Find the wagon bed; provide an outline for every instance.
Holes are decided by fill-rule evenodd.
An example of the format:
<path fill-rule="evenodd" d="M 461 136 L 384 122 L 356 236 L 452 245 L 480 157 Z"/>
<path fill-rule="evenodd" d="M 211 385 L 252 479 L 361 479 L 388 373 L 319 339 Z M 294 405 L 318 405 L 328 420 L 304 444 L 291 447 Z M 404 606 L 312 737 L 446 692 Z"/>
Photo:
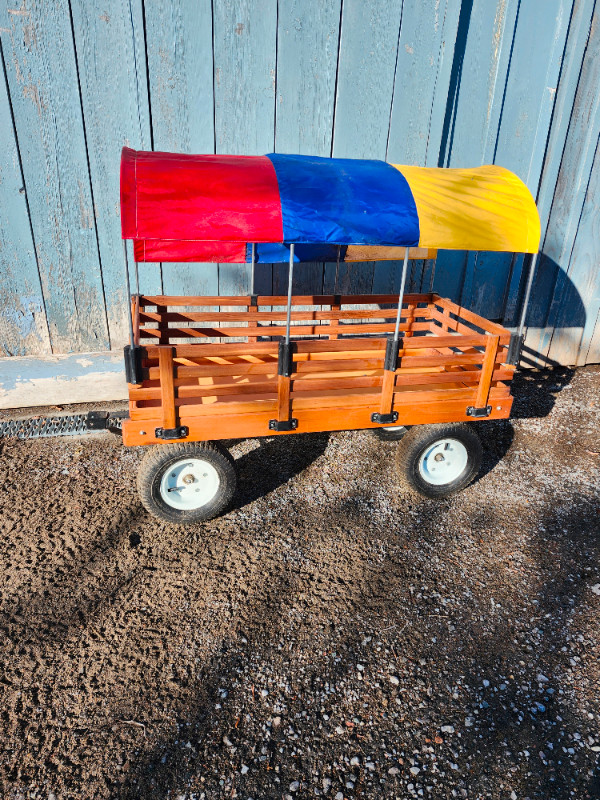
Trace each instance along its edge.
<path fill-rule="evenodd" d="M 280 343 L 285 332 L 287 296 L 178 297 L 134 295 L 132 309 L 135 343 L 141 355 L 141 383 L 129 386 L 130 416 L 122 425 L 126 445 L 140 445 L 178 438 L 200 441 L 306 432 L 382 427 L 377 414 L 397 425 L 507 418 L 513 405 L 509 387 L 515 367 L 507 363 L 510 331 L 435 294 L 405 294 L 400 328 L 401 336 L 397 361 L 385 370 L 386 351 L 397 313 L 398 295 L 346 295 L 292 296 L 292 353 L 289 375 L 280 374 Z"/>

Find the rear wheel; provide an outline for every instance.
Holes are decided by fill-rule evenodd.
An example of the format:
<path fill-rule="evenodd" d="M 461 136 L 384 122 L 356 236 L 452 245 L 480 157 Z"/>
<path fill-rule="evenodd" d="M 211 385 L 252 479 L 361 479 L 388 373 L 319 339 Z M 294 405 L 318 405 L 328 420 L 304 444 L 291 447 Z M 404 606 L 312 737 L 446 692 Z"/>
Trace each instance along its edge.
<path fill-rule="evenodd" d="M 237 485 L 237 476 L 234 462 L 228 451 L 219 444 L 206 442 L 199 443 L 184 442 L 150 447 L 140 466 L 137 480 L 139 496 L 146 510 L 155 517 L 172 523 L 183 524 L 209 520 L 221 514 L 231 502 Z"/>
<path fill-rule="evenodd" d="M 481 464 L 482 450 L 479 438 L 470 425 L 458 423 L 417 426 L 411 429 L 399 444 L 396 456 L 400 479 L 413 489 L 428 498 L 440 498 L 449 496 L 465 488 L 477 475 Z"/>
<path fill-rule="evenodd" d="M 409 429 L 405 426 L 383 426 L 385 427 L 375 428 L 372 429 L 377 438 L 384 441 L 399 441 L 405 436 Z"/>

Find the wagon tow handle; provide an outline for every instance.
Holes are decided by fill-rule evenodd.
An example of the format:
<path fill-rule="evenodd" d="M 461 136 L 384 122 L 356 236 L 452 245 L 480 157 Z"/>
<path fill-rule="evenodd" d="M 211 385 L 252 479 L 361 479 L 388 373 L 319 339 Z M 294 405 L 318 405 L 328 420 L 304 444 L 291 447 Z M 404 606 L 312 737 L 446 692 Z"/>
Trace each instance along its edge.
<path fill-rule="evenodd" d="M 524 333 L 527 314 L 538 257 L 538 253 L 534 253 L 532 257 L 529 268 L 525 293 L 518 328 L 516 332 L 511 335 L 507 357 L 507 363 L 513 365 L 518 366 L 520 362 L 524 341 Z"/>
<path fill-rule="evenodd" d="M 409 248 L 405 246 L 405 251 L 399 292 L 397 313 L 393 337 L 387 340 L 379 411 L 371 414 L 371 421 L 379 424 L 390 425 L 396 422 L 398 418 L 398 412 L 393 410 L 393 398 L 400 345 L 399 333 L 407 274 L 409 255 Z"/>

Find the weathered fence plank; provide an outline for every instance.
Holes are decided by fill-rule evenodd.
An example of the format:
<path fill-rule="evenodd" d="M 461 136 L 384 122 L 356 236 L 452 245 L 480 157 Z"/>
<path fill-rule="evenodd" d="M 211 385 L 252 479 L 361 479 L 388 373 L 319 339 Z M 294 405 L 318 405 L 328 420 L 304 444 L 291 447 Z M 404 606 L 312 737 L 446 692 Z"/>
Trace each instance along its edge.
<path fill-rule="evenodd" d="M 151 142 L 145 53 L 143 12 L 141 0 L 133 0 L 126 5 L 120 0 L 78 0 L 71 4 L 89 162 L 111 347 L 115 349 L 123 346 L 128 336 L 128 303 L 125 289 L 123 255 L 120 233 L 119 171 L 121 148 L 125 145 L 140 149 L 151 149 Z M 144 269 L 145 292 L 160 291 L 160 271 L 153 266 L 149 276 Z"/>
<path fill-rule="evenodd" d="M 2 59 L 0 60 L 0 173 L 0 355 L 9 356 L 50 353 L 49 334 L 28 211 L 17 145 L 15 137 Z"/>
<path fill-rule="evenodd" d="M 52 346 L 55 352 L 108 350 L 109 341 L 86 148 L 75 56 L 68 3 L 64 0 L 48 3 L 33 0 L 14 9 L 12 0 L 5 0 L 0 6 L 0 26 L 10 94 L 13 109 Z"/>
<path fill-rule="evenodd" d="M 173 0 L 167 3 L 145 3 L 148 65 L 153 141 L 154 149 L 172 152 L 199 153 L 212 153 L 215 149 L 213 74 L 213 32 L 212 5 L 210 0 Z M 218 267 L 214 264 L 193 264 L 165 263 L 162 267 L 164 293 L 176 295 L 216 295 L 218 291 Z"/>
<path fill-rule="evenodd" d="M 275 90 L 277 53 L 277 0 L 220 0 L 214 7 L 214 76 L 215 98 L 215 134 L 216 152 L 260 155 L 274 150 Z M 249 265 L 219 264 L 219 293 L 228 295 L 243 294 L 249 292 L 250 270 Z"/>
<path fill-rule="evenodd" d="M 7 86 L 0 81 L 0 135 L 5 146 L 0 154 L 0 353 L 84 352 L 121 346 L 126 333 L 118 207 L 118 162 L 121 145 L 188 152 L 268 153 L 272 151 L 383 159 L 396 163 L 465 166 L 496 162 L 516 171 L 538 195 L 545 243 L 532 298 L 527 345 L 545 359 L 580 363 L 600 358 L 599 302 L 594 273 L 597 232 L 595 197 L 598 167 L 594 160 L 600 128 L 598 25 L 595 0 L 548 0 L 543 5 L 510 0 L 438 0 L 429 4 L 411 0 L 288 0 L 167 0 L 158 4 L 136 0 L 5 0 L 0 5 L 0 29 Z M 499 254 L 440 252 L 433 288 L 486 315 L 514 324 L 523 287 L 523 258 Z M 183 294 L 248 292 L 250 265 L 141 265 L 142 290 Z M 315 263 L 295 266 L 296 291 L 395 292 L 399 284 L 399 262 L 340 265 Z M 257 292 L 285 291 L 288 265 L 259 264 L 256 268 Z M 429 289 L 432 264 L 412 261 L 407 289 Z"/>

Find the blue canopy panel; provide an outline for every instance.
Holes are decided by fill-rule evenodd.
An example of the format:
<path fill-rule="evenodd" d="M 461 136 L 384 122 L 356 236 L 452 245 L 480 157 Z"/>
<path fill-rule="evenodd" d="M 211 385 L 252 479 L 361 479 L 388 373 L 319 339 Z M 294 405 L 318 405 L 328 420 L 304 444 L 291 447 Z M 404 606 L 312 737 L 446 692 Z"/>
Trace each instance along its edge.
<path fill-rule="evenodd" d="M 414 198 L 407 181 L 401 172 L 385 162 L 373 160 L 337 159 L 308 156 L 269 154 L 269 158 L 275 168 L 281 204 L 284 243 L 368 244 L 415 246 L 419 245 L 419 218 Z"/>
<path fill-rule="evenodd" d="M 344 262 L 347 247 L 330 244 L 296 244 L 294 250 L 294 262 L 337 262 L 339 249 L 339 261 Z M 255 248 L 255 263 L 289 263 L 290 245 L 279 243 L 256 243 Z M 246 247 L 246 263 L 252 263 L 252 244 L 248 243 Z"/>

